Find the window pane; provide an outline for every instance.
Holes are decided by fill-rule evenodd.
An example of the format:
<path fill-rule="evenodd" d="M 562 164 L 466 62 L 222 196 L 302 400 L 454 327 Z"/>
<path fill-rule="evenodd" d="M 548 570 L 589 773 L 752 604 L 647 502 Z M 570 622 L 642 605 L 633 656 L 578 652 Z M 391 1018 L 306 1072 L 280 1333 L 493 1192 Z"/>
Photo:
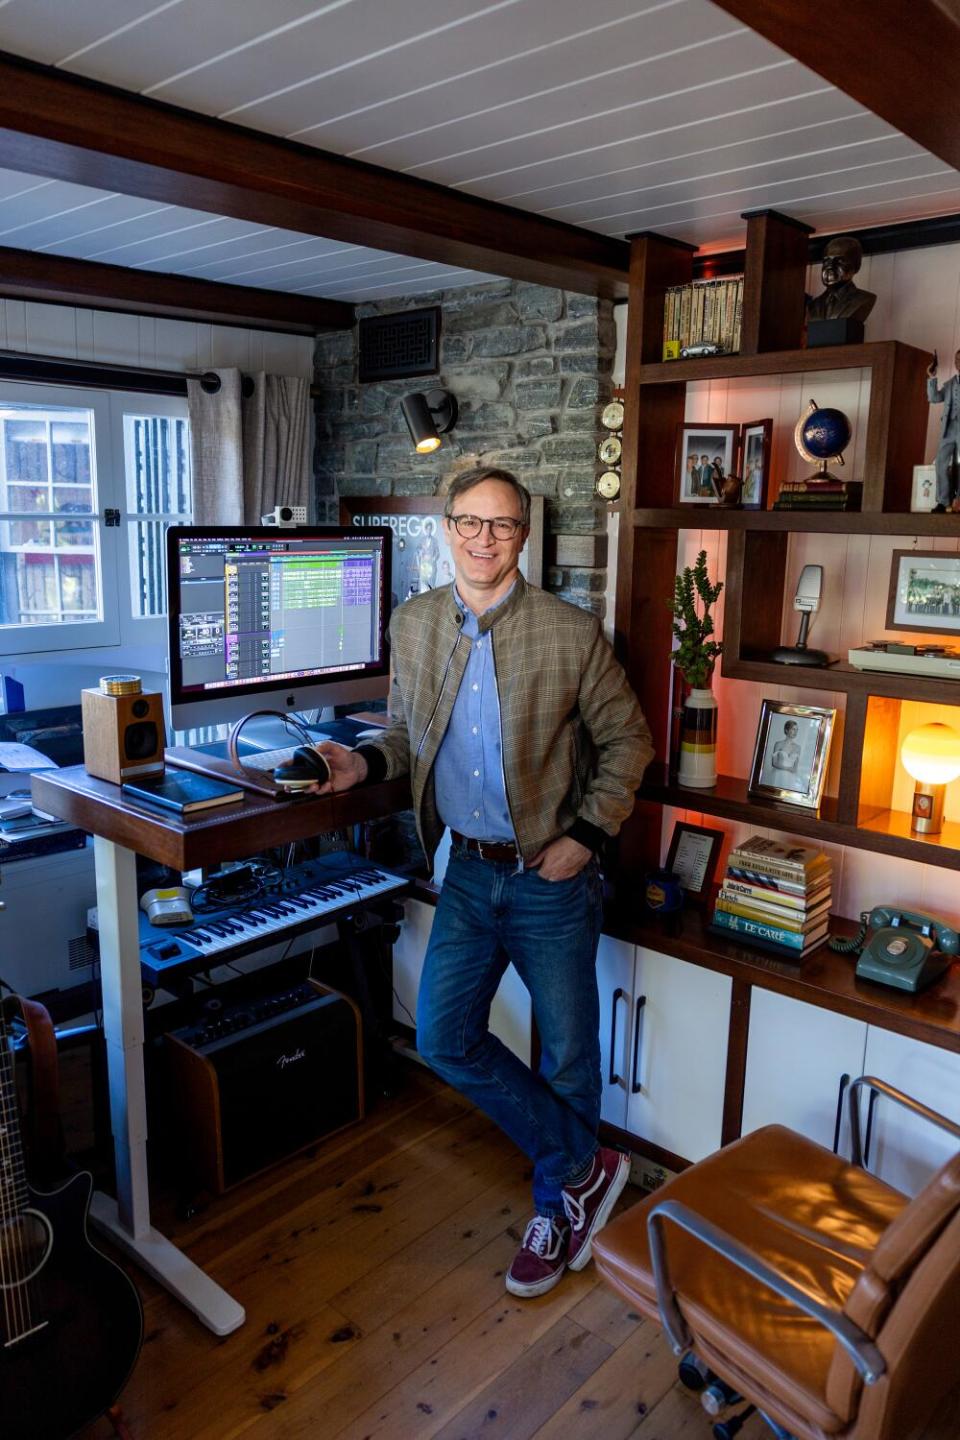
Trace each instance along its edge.
<path fill-rule="evenodd" d="M 41 405 L 17 405 L 0 402 L 0 506 L 9 513 L 36 514 L 37 518 L 0 520 L 0 626 L 82 623 L 101 619 L 96 481 L 93 460 L 93 412 L 86 409 Z"/>
<path fill-rule="evenodd" d="M 131 520 L 128 525 L 132 611 L 136 618 L 160 617 L 166 614 L 165 533 L 169 523 L 188 523 L 192 517 L 189 423 L 185 417 L 156 415 L 146 416 L 124 415 L 124 432 L 128 511 L 133 516 L 158 517 L 150 520 Z"/>

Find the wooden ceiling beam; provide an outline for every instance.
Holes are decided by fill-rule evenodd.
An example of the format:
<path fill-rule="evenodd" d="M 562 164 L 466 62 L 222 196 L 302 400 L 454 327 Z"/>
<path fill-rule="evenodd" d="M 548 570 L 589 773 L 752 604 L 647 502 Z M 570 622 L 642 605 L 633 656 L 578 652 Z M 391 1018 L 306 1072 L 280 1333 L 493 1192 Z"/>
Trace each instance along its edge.
<path fill-rule="evenodd" d="M 0 53 L 0 153 L 7 168 L 442 263 L 614 298 L 626 292 L 630 250 L 626 243 L 425 181 L 207 117 Z"/>
<path fill-rule="evenodd" d="M 10 248 L 0 247 L 0 298 L 37 301 L 313 336 L 320 331 L 350 329 L 354 324 L 355 312 L 352 304 L 214 282 Z"/>
<path fill-rule="evenodd" d="M 960 129 L 951 116 L 960 59 L 960 8 L 946 0 L 849 0 L 829 11 L 817 0 L 715 0 L 719 7 L 786 52 L 946 163 L 960 170 Z"/>

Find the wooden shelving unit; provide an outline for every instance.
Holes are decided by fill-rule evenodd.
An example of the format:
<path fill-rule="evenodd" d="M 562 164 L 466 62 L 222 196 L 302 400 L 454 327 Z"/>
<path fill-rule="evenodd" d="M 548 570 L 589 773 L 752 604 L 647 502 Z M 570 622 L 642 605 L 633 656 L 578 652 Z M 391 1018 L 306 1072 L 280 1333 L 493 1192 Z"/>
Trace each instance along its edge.
<path fill-rule="evenodd" d="M 615 635 L 654 732 L 659 767 L 646 779 L 638 812 L 623 838 L 623 863 L 638 870 L 660 862 L 660 807 L 675 806 L 960 870 L 960 826 L 948 826 L 939 837 L 920 839 L 909 832 L 909 820 L 890 809 L 900 703 L 906 700 L 960 704 L 960 687 L 946 679 L 858 671 L 842 657 L 829 668 L 777 666 L 764 658 L 779 643 L 789 533 L 960 536 L 960 517 L 913 514 L 908 510 L 913 464 L 924 448 L 928 414 L 924 383 L 929 354 L 896 341 L 810 350 L 802 348 L 806 243 L 805 227 L 770 211 L 748 217 L 742 350 L 739 355 L 662 363 L 660 350 L 666 289 L 692 278 L 690 248 L 651 233 L 633 238 L 627 361 L 622 510 L 634 523 L 621 526 Z M 813 816 L 797 808 L 762 805 L 746 796 L 746 782 L 723 776 L 714 790 L 681 790 L 667 775 L 671 632 L 666 598 L 672 592 L 678 531 L 685 528 L 725 530 L 727 543 L 723 673 L 727 678 L 845 693 L 839 794 Z M 675 503 L 675 448 L 688 382 L 748 376 L 826 372 L 857 367 L 871 371 L 861 512 L 753 511 Z"/>

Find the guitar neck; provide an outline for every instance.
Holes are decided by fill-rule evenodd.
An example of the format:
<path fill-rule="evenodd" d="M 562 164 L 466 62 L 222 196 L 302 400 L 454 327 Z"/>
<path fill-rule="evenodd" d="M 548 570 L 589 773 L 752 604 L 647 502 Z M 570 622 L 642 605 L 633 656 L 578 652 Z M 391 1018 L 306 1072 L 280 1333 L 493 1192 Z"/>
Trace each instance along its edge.
<path fill-rule="evenodd" d="M 25 1208 L 28 1202 L 28 1192 L 20 1127 L 20 1119 L 15 1086 L 14 1059 L 11 1038 L 0 1006 L 0 1214 L 6 1222 Z"/>

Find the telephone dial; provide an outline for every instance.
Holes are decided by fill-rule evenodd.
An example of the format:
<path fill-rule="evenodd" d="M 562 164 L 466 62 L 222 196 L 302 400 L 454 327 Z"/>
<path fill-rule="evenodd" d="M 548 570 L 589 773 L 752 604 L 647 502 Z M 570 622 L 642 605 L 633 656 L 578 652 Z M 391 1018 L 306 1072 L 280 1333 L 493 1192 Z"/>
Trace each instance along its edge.
<path fill-rule="evenodd" d="M 916 993 L 934 982 L 949 968 L 952 958 L 960 953 L 960 936 L 955 929 L 935 917 L 886 906 L 876 906 L 869 912 L 863 912 L 859 932 L 851 938 L 831 937 L 828 942 L 831 949 L 844 954 L 858 954 L 856 976 Z"/>

